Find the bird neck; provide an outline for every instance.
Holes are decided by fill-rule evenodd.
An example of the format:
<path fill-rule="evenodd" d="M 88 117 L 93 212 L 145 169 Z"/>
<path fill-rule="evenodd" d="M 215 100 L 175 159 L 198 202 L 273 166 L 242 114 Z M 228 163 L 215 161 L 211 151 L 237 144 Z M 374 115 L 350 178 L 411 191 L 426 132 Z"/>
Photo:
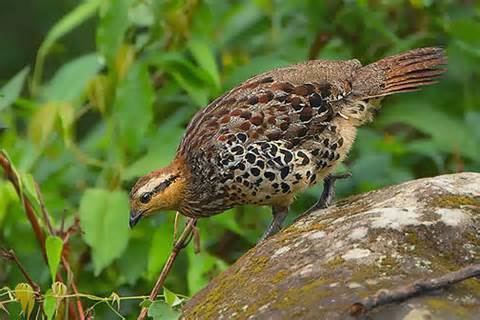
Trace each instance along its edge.
<path fill-rule="evenodd" d="M 187 173 L 184 161 L 177 158 L 168 166 L 158 170 L 154 173 L 157 175 L 163 175 L 167 174 L 175 177 L 174 181 L 163 191 L 159 200 L 161 204 L 165 209 L 174 210 L 179 210 L 184 199 L 187 183 Z"/>

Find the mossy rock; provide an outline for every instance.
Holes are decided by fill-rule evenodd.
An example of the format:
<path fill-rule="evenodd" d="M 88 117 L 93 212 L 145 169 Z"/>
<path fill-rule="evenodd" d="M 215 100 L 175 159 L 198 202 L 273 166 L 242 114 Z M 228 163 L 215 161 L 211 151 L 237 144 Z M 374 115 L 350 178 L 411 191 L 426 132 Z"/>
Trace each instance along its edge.
<path fill-rule="evenodd" d="M 317 211 L 248 251 L 234 264 L 193 297 L 183 308 L 184 319 L 348 319 L 347 311 L 350 305 L 382 288 L 391 289 L 420 279 L 436 277 L 473 263 L 480 263 L 480 173 L 461 173 L 412 181 L 342 200 L 326 210 Z M 480 313 L 480 283 L 478 279 L 471 279 L 442 290 L 410 299 L 402 303 L 387 305 L 375 309 L 368 314 L 368 319 L 476 319 Z"/>

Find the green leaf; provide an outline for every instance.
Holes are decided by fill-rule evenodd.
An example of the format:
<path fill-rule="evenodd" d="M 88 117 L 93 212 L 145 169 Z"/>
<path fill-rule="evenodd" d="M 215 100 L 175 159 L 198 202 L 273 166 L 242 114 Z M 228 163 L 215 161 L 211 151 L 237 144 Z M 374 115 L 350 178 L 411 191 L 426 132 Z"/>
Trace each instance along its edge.
<path fill-rule="evenodd" d="M 190 112 L 185 108 L 179 110 L 165 121 L 159 124 L 159 127 L 152 141 L 163 141 L 160 147 L 153 143 L 149 143 L 149 148 L 146 155 L 142 157 L 128 167 L 122 177 L 125 181 L 140 176 L 157 168 L 168 165 L 173 159 L 184 132 L 182 125 L 188 118 Z"/>
<path fill-rule="evenodd" d="M 106 1 L 102 7 L 100 21 L 97 29 L 96 40 L 98 49 L 103 55 L 111 66 L 116 56 L 118 50 L 122 44 L 125 32 L 129 26 L 128 21 L 128 9 L 135 0 L 117 0 L 115 1 Z"/>
<path fill-rule="evenodd" d="M 147 59 L 147 62 L 156 66 L 166 71 L 175 81 L 181 88 L 185 90 L 195 103 L 199 106 L 205 106 L 208 102 L 209 90 L 208 85 L 212 80 L 207 72 L 188 61 L 181 55 L 177 53 L 159 53 L 151 56 Z"/>
<path fill-rule="evenodd" d="M 58 107 L 58 115 L 59 117 L 62 130 L 64 142 L 67 147 L 70 146 L 72 137 L 71 138 L 72 132 L 71 134 L 73 124 L 75 119 L 75 113 L 74 109 L 72 105 L 68 103 L 64 103 Z"/>
<path fill-rule="evenodd" d="M 34 177 L 29 173 L 22 173 L 24 172 L 20 173 L 21 180 L 24 187 L 24 192 L 26 192 L 29 198 L 35 200 L 37 204 L 40 204 L 40 202 L 37 194 L 35 185 L 36 183 Z"/>
<path fill-rule="evenodd" d="M 253 76 L 262 72 L 287 65 L 288 65 L 288 61 L 284 59 L 273 56 L 265 56 L 261 57 L 256 57 L 251 60 L 248 64 L 238 67 L 233 73 L 225 82 L 224 86 L 228 89 L 240 84 L 242 82 Z"/>
<path fill-rule="evenodd" d="M 52 319 L 55 313 L 56 307 L 56 299 L 52 294 L 52 292 L 50 288 L 46 293 L 44 297 L 43 306 L 43 308 L 48 320 Z"/>
<path fill-rule="evenodd" d="M 120 280 L 123 284 L 124 281 L 131 285 L 134 285 L 142 274 L 144 273 L 147 267 L 148 259 L 145 258 L 148 257 L 150 247 L 150 243 L 142 239 L 131 238 L 127 247 L 127 248 L 122 256 L 122 259 L 120 259 L 115 263 L 118 265 L 120 274 Z M 136 263 L 132 263 L 133 260 Z"/>
<path fill-rule="evenodd" d="M 245 235 L 245 234 L 244 230 L 240 227 L 235 218 L 234 211 L 236 209 L 231 209 L 221 214 L 213 216 L 209 219 L 213 222 L 223 227 L 224 228 L 236 233 L 237 234 L 241 235 Z"/>
<path fill-rule="evenodd" d="M 65 35 L 89 18 L 94 15 L 100 4 L 106 0 L 86 0 L 79 5 L 65 16 L 51 28 L 45 39 L 41 45 L 37 55 L 33 79 L 33 85 L 34 89 L 38 86 L 41 80 L 43 70 L 43 66 L 45 58 L 53 44 Z"/>
<path fill-rule="evenodd" d="M 226 265 L 223 261 L 211 255 L 204 250 L 202 250 L 197 254 L 194 252 L 193 245 L 190 245 L 187 249 L 188 259 L 189 263 L 189 267 L 187 271 L 187 276 L 189 292 L 192 294 L 198 291 L 207 285 L 213 275 L 213 271 L 217 270 L 216 271 L 224 269 Z"/>
<path fill-rule="evenodd" d="M 92 255 L 95 275 L 97 275 L 116 258 L 120 256 L 128 244 L 129 234 L 128 223 L 129 213 L 129 209 L 128 195 L 122 191 L 113 191 L 102 189 L 88 189 L 84 194 L 81 199 L 79 212 L 84 241 L 92 248 Z"/>
<path fill-rule="evenodd" d="M 60 101 L 64 102 L 77 103 L 86 91 L 86 88 L 89 81 L 94 78 L 101 66 L 97 54 L 88 54 L 75 59 L 63 65 L 55 74 L 46 87 L 44 94 L 45 98 L 50 101 Z"/>
<path fill-rule="evenodd" d="M 138 305 L 142 308 L 149 308 L 152 304 L 153 302 L 149 299 L 145 299 Z"/>
<path fill-rule="evenodd" d="M 162 268 L 166 261 L 170 253 L 172 248 L 173 227 L 173 223 L 170 218 L 168 222 L 164 221 L 155 231 L 154 235 L 153 235 L 150 249 L 148 257 L 148 278 L 153 279 L 158 276 L 158 274 Z"/>
<path fill-rule="evenodd" d="M 384 112 L 378 122 L 383 124 L 388 123 L 405 123 L 412 126 L 420 131 L 430 135 L 433 141 L 440 150 L 450 153 L 457 153 L 475 160 L 480 152 L 480 150 L 472 134 L 462 122 L 449 115 L 431 107 L 427 104 L 410 100 L 409 103 L 404 102 L 385 108 Z"/>
<path fill-rule="evenodd" d="M 56 275 L 60 261 L 63 248 L 63 240 L 56 236 L 48 236 L 45 244 L 48 263 L 51 277 L 54 283 Z"/>
<path fill-rule="evenodd" d="M 198 85 L 189 79 L 190 78 L 179 72 L 171 70 L 170 73 L 171 75 L 179 85 L 181 87 L 186 91 L 195 103 L 196 105 L 201 106 L 205 106 L 208 102 L 208 91 L 203 87 Z"/>
<path fill-rule="evenodd" d="M 9 313 L 9 319 L 21 319 L 22 306 L 21 306 L 20 302 L 16 301 L 9 303 L 6 306 Z"/>
<path fill-rule="evenodd" d="M 9 155 L 5 149 L 0 149 L 0 153 L 3 154 L 4 157 L 6 157 L 11 166 L 12 169 L 16 177 L 20 177 L 20 175 L 14 164 L 13 164 L 11 159 Z M 22 179 L 19 178 L 19 192 L 21 203 L 23 202 L 23 196 L 24 192 L 23 188 L 24 188 L 23 184 Z"/>
<path fill-rule="evenodd" d="M 196 39 L 192 39 L 189 44 L 189 48 L 192 54 L 197 62 L 209 75 L 212 79 L 216 90 L 220 90 L 220 77 L 218 68 L 215 59 L 214 55 L 212 51 L 206 42 Z"/>
<path fill-rule="evenodd" d="M 36 145 L 42 147 L 44 146 L 53 130 L 57 116 L 58 108 L 59 104 L 55 102 L 50 102 L 46 104 L 41 106 L 36 110 L 31 118 L 29 125 L 29 136 L 31 141 Z"/>
<path fill-rule="evenodd" d="M 182 301 L 176 294 L 164 287 L 163 289 L 163 293 L 165 301 L 170 307 L 174 307 L 180 304 Z"/>
<path fill-rule="evenodd" d="M 19 72 L 8 82 L 0 89 L 0 111 L 5 108 L 14 103 L 20 94 L 27 75 L 29 71 L 29 66 L 25 67 Z"/>
<path fill-rule="evenodd" d="M 154 93 L 146 65 L 136 63 L 130 69 L 125 79 L 120 84 L 117 92 L 114 109 L 114 118 L 118 127 L 118 138 L 125 148 L 130 148 L 137 147 L 141 144 L 148 129 L 153 119 L 152 108 L 154 97 Z"/>
<path fill-rule="evenodd" d="M 148 310 L 148 316 L 153 318 L 153 320 L 175 320 L 180 318 L 180 312 L 173 310 L 169 305 L 162 301 L 154 301 Z"/>

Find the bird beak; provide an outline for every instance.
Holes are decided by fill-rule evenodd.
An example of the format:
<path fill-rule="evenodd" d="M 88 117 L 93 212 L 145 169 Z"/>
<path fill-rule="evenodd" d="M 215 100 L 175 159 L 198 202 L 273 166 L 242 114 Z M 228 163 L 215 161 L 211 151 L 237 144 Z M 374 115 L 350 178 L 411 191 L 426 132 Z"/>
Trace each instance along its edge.
<path fill-rule="evenodd" d="M 130 228 L 132 228 L 139 222 L 143 215 L 143 213 L 142 212 L 138 212 L 138 213 L 132 210 L 130 214 L 129 223 Z"/>

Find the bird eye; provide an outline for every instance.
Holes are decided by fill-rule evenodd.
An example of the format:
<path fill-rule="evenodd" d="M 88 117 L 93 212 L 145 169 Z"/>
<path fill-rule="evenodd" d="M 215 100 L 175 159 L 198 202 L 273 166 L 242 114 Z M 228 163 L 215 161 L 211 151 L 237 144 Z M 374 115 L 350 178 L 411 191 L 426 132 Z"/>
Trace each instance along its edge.
<path fill-rule="evenodd" d="M 145 204 L 149 202 L 151 198 L 152 194 L 150 192 L 146 192 L 142 194 L 140 198 L 140 202 L 141 202 Z"/>

